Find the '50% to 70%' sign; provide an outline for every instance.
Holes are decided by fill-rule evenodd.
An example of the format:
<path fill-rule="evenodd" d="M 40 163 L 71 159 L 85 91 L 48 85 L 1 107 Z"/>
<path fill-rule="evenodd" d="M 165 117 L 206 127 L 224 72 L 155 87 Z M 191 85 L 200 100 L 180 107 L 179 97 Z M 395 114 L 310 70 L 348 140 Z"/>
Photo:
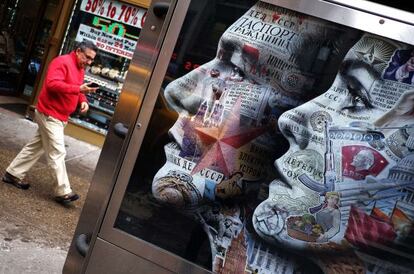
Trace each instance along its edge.
<path fill-rule="evenodd" d="M 83 0 L 81 4 L 80 10 L 97 15 L 103 17 L 118 21 L 141 29 L 145 21 L 146 14 L 146 10 L 144 9 L 116 1 L 108 0 Z"/>

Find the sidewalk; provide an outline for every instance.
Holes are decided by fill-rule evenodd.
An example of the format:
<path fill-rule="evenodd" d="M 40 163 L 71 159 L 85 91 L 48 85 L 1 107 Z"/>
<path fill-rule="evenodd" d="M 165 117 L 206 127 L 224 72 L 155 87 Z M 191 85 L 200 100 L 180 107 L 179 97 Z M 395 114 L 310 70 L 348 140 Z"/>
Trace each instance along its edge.
<path fill-rule="evenodd" d="M 44 274 L 61 273 L 65 258 L 89 187 L 100 152 L 100 148 L 66 136 L 65 138 L 67 153 L 66 159 L 68 172 L 72 187 L 81 196 L 79 200 L 68 206 L 63 206 L 53 201 L 54 173 L 46 166 L 46 159 L 42 158 L 32 169 L 27 176 L 26 181 L 32 185 L 28 190 L 21 190 L 7 184 L 0 183 L 0 274 L 29 273 Z M 12 105 L 18 106 L 15 101 L 0 97 L 0 175 L 4 174 L 5 169 L 22 147 L 33 135 L 36 129 L 36 124 L 26 119 L 22 115 L 10 110 Z"/>

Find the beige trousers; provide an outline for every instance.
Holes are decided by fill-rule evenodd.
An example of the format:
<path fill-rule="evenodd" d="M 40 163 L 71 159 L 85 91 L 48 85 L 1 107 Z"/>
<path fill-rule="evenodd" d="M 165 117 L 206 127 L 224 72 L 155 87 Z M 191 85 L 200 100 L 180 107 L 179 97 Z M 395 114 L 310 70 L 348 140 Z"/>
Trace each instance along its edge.
<path fill-rule="evenodd" d="M 67 123 L 61 121 L 50 116 L 47 116 L 41 113 L 36 110 L 34 120 L 38 125 L 38 129 L 33 139 L 25 145 L 6 170 L 8 172 L 12 175 L 22 180 L 30 169 L 39 159 L 45 153 L 50 167 L 55 171 L 57 183 L 55 190 L 55 195 L 59 196 L 71 193 L 71 188 L 66 169 L 65 160 L 66 153 L 64 141 L 64 129 Z"/>

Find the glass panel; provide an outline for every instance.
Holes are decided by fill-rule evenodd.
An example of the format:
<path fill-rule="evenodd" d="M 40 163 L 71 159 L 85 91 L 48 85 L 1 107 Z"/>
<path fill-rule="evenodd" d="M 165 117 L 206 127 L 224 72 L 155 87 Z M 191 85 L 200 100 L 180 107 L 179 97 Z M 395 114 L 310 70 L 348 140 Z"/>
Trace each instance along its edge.
<path fill-rule="evenodd" d="M 41 20 L 44 10 L 44 5 L 56 5 L 55 1 L 16 1 L 3 1 L 0 5 L 0 94 L 5 95 L 12 95 L 16 96 L 21 94 L 20 87 L 24 87 L 23 85 L 19 86 L 19 82 L 24 79 L 25 74 L 28 70 L 33 72 L 29 76 L 32 81 L 29 80 L 32 86 L 39 69 L 43 52 L 34 53 L 37 47 L 36 43 L 39 37 L 35 33 L 41 26 L 44 30 L 47 27 L 46 22 L 47 18 Z M 27 90 L 26 95 L 31 95 L 33 86 Z M 37 56 L 33 61 L 29 56 Z"/>
<path fill-rule="evenodd" d="M 383 0 L 369 0 L 367 1 L 372 2 L 380 4 L 398 9 L 407 11 L 412 12 L 414 12 L 414 7 L 408 3 L 399 3 L 391 1 Z"/>
<path fill-rule="evenodd" d="M 96 93 L 91 93 L 87 94 L 90 108 L 87 114 L 75 113 L 70 117 L 70 121 L 102 134 L 106 134 L 120 94 L 138 38 L 146 16 L 146 9 L 121 2 L 112 0 L 107 1 L 93 0 L 79 0 L 76 4 L 65 37 L 61 52 L 66 53 L 74 49 L 77 43 L 83 40 L 91 40 L 97 45 L 99 49 L 94 62 L 91 67 L 86 70 L 85 75 L 85 82 L 93 82 L 99 84 L 99 88 Z"/>
<path fill-rule="evenodd" d="M 26 96 L 31 96 L 33 92 L 35 81 L 39 71 L 40 71 L 41 67 L 42 60 L 49 41 L 53 24 L 56 20 L 59 13 L 58 9 L 59 7 L 59 0 L 48 0 L 46 6 L 45 11 L 39 23 L 39 26 L 34 37 L 33 48 L 28 59 L 28 63 L 25 76 L 22 80 L 23 94 Z M 20 43 L 23 41 L 19 41 Z"/>
<path fill-rule="evenodd" d="M 239 1 L 193 1 L 190 6 L 156 104 L 115 224 L 116 228 L 147 241 L 217 273 L 263 273 L 374 272 L 410 272 L 412 263 L 414 155 L 414 121 L 413 110 L 414 52 L 411 46 L 261 2 Z"/>

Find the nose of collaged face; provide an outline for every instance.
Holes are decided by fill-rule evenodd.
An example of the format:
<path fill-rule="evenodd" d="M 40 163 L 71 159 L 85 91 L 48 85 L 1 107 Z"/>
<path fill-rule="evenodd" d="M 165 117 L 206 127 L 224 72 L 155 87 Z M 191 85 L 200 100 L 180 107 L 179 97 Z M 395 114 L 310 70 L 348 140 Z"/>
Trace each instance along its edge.
<path fill-rule="evenodd" d="M 309 124 L 308 117 L 307 113 L 309 108 L 307 102 L 306 104 L 291 110 L 285 112 L 279 117 L 278 124 L 280 130 L 284 137 L 288 139 L 290 146 L 298 146 L 301 150 L 305 149 L 308 145 L 311 134 L 307 126 Z"/>

